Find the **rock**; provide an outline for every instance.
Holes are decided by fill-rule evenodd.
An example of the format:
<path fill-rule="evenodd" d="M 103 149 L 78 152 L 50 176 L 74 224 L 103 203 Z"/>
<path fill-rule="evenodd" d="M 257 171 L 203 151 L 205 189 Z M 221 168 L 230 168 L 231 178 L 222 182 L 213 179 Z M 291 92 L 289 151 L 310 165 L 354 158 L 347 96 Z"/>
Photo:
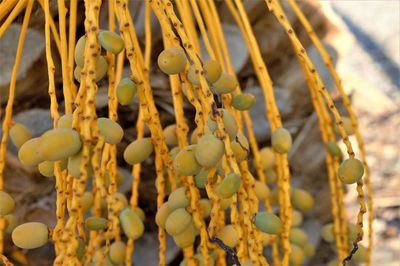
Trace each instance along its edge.
<path fill-rule="evenodd" d="M 154 266 L 159 265 L 158 252 L 158 248 L 159 244 L 158 239 L 158 232 L 146 232 L 142 237 L 135 242 L 135 251 L 133 254 L 132 260 L 134 265 L 139 265 Z M 171 237 L 167 237 L 166 250 L 166 264 L 169 265 L 178 255 L 181 249 L 177 247 Z"/>
<path fill-rule="evenodd" d="M 27 96 L 41 93 L 46 94 L 47 82 L 47 63 L 44 55 L 45 45 L 43 34 L 36 30 L 28 28 L 19 68 L 17 78 L 15 97 L 17 99 L 21 96 Z M 0 69 L 0 105 L 8 100 L 8 92 L 11 75 L 15 60 L 15 57 L 21 26 L 15 23 L 10 25 L 10 26 L 4 35 L 0 40 L 0 56 L 1 60 Z"/>

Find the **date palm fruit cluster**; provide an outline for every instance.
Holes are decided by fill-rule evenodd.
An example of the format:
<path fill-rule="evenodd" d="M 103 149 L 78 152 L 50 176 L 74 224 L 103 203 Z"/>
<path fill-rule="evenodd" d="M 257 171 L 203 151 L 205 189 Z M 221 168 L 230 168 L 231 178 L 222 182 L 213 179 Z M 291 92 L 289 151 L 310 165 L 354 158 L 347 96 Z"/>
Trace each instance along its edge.
<path fill-rule="evenodd" d="M 143 53 L 126 0 L 108 1 L 110 30 L 100 30 L 98 24 L 101 1 L 85 1 L 85 35 L 76 40 L 75 20 L 77 12 L 77 1 L 58 1 L 58 30 L 50 14 L 49 0 L 38 1 L 45 13 L 46 56 L 48 67 L 50 105 L 54 128 L 34 138 L 28 128 L 11 120 L 16 71 L 12 74 L 9 97 L 4 119 L 0 156 L 0 254 L 4 252 L 3 234 L 10 234 L 14 245 L 21 249 L 34 249 L 51 242 L 56 247 L 54 265 L 131 265 L 134 243 L 145 233 L 148 217 L 138 205 L 138 188 L 141 178 L 151 178 L 141 174 L 141 163 L 153 156 L 156 171 L 157 205 L 155 223 L 158 227 L 159 251 L 159 265 L 165 265 L 166 237 L 170 236 L 183 251 L 182 265 L 227 265 L 227 258 L 243 265 L 300 265 L 315 254 L 315 249 L 302 225 L 306 213 L 312 211 L 316 200 L 303 188 L 291 186 L 288 158 L 292 145 L 292 134 L 283 125 L 275 102 L 273 87 L 241 0 L 227 0 L 225 4 L 243 34 L 264 97 L 266 113 L 271 129 L 271 145 L 259 149 L 248 111 L 257 101 L 252 94 L 244 92 L 232 66 L 223 33 L 214 0 L 200 1 L 177 1 L 173 4 L 167 0 L 145 1 L 146 42 Z M 368 248 L 358 245 L 363 236 L 362 219 L 366 211 L 363 188 L 363 175 L 369 189 L 369 179 L 365 156 L 354 115 L 348 103 L 349 118 L 341 117 L 313 65 L 296 36 L 278 0 L 269 0 L 266 5 L 286 30 L 303 68 L 325 146 L 332 207 L 333 222 L 324 226 L 321 233 L 323 240 L 335 246 L 339 263 L 351 259 L 346 257 L 352 249 L 359 249 L 354 256 L 354 260 L 370 262 L 371 236 Z M 31 221 L 21 224 L 12 211 L 19 206 L 3 187 L 3 175 L 8 137 L 17 148 L 19 161 L 28 167 L 36 167 L 42 175 L 55 180 L 57 196 L 56 208 L 57 224 L 52 228 L 41 222 Z M 177 123 L 162 128 L 149 81 L 149 70 L 151 66 L 151 12 L 155 15 L 160 23 L 165 48 L 157 57 L 157 67 L 169 77 Z M 5 1 L 0 4 L 0 21 L 8 14 L 7 18 L 0 27 L 0 37 L 11 21 L 25 9 L 15 65 L 17 70 L 34 0 Z M 117 147 L 126 133 L 118 122 L 118 106 L 132 105 L 136 95 L 140 104 L 136 138 L 122 151 L 125 162 L 117 162 Z M 344 184 L 356 184 L 359 195 L 360 211 L 356 226 L 346 222 L 343 202 Z M 60 48 L 65 114 L 60 116 L 55 95 L 54 69 L 51 36 Z M 103 79 L 108 81 L 108 96 L 109 117 L 97 117 L 95 104 L 98 82 Z M 124 177 L 117 169 L 117 164 L 132 165 L 132 191 L 130 199 L 117 190 Z M 183 107 L 184 99 L 196 110 L 195 127 L 190 133 Z M 315 35 L 309 34 L 336 79 L 337 75 L 326 52 Z M 210 59 L 202 59 L 194 25 L 198 25 Z M 308 32 L 311 27 L 294 0 L 288 1 Z M 349 138 L 354 133 L 361 152 L 362 160 L 356 159 Z M 349 156 L 345 158 L 336 142 L 338 133 L 343 140 Z M 131 76 L 121 77 L 125 59 L 129 64 Z M 66 8 L 70 9 L 69 38 L 66 33 Z M 372 216 L 372 197 L 368 189 L 368 212 Z M 337 85 L 345 103 L 349 101 L 338 81 Z M 13 261 L 25 255 L 17 252 L 9 256 Z M 150 136 L 144 137 L 144 125 L 150 129 Z M 0 258 L 6 265 L 12 265 L 6 256 Z M 264 249 L 272 250 L 265 256 Z"/>

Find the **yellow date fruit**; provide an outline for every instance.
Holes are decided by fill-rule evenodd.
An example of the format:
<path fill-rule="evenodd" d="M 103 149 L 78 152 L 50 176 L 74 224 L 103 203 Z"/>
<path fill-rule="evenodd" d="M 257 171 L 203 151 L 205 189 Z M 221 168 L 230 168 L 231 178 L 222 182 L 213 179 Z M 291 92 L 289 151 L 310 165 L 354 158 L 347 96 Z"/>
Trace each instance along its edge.
<path fill-rule="evenodd" d="M 124 152 L 123 156 L 125 160 L 128 164 L 132 165 L 143 162 L 144 160 L 150 156 L 153 151 L 153 145 L 150 138 L 144 138 L 142 139 L 138 139 L 130 143 L 126 148 Z"/>
<path fill-rule="evenodd" d="M 39 148 L 38 146 L 40 156 L 45 160 L 50 161 L 56 161 L 65 159 L 77 153 L 81 148 L 81 142 L 80 138 L 79 133 L 74 130 L 65 128 L 56 128 L 58 129 L 53 129 L 46 132 L 40 137 L 39 142 Z"/>
<path fill-rule="evenodd" d="M 15 228 L 12 233 L 12 240 L 15 245 L 20 248 L 25 249 L 32 249 L 40 247 L 44 245 L 48 242 L 49 233 L 48 228 L 45 224 L 37 222 L 29 222 L 20 225 Z"/>
<path fill-rule="evenodd" d="M 258 212 L 254 218 L 254 222 L 257 228 L 261 231 L 265 233 L 272 234 L 278 234 L 282 232 L 283 228 L 283 224 L 279 217 L 274 214 L 265 212 Z"/>
<path fill-rule="evenodd" d="M 340 180 L 346 184 L 352 184 L 358 182 L 362 177 L 364 173 L 364 169 L 363 165 L 360 160 L 353 158 L 348 158 L 340 164 L 339 168 L 338 173 Z"/>
<path fill-rule="evenodd" d="M 197 147 L 197 145 L 189 145 L 182 149 L 176 156 L 173 162 L 174 168 L 177 174 L 184 176 L 189 176 L 198 174 L 202 168 L 200 164 L 197 161 L 195 156 L 195 152 Z"/>
<path fill-rule="evenodd" d="M 24 143 L 32 138 L 32 135 L 27 127 L 22 124 L 18 123 L 16 123 L 10 128 L 9 133 L 9 135 L 11 140 L 15 146 L 19 149 Z"/>
<path fill-rule="evenodd" d="M 116 144 L 120 143 L 124 134 L 122 127 L 116 122 L 108 118 L 107 118 L 102 117 L 97 119 L 97 124 L 99 129 L 99 133 L 104 137 L 104 141 L 109 144 Z"/>
<path fill-rule="evenodd" d="M 185 69 L 187 63 L 187 59 L 184 50 L 181 48 L 175 47 L 173 48 L 167 48 L 160 53 L 157 60 L 159 68 L 166 74 L 171 75 L 175 74 L 179 74 L 181 72 Z"/>
<path fill-rule="evenodd" d="M 143 235 L 144 231 L 144 225 L 142 221 L 135 211 L 130 208 L 125 208 L 127 209 L 122 210 L 119 215 L 119 218 L 123 231 L 127 237 L 132 239 L 135 240 L 139 238 Z"/>
<path fill-rule="evenodd" d="M 271 141 L 273 149 L 277 152 L 281 154 L 283 154 L 287 153 L 290 149 L 292 145 L 292 138 L 290 133 L 287 129 L 283 128 L 277 128 L 273 133 L 271 137 Z"/>
<path fill-rule="evenodd" d="M 170 214 L 167 218 L 165 224 L 165 228 L 168 234 L 174 236 L 178 235 L 184 231 L 192 222 L 192 217 L 184 208 L 180 208 L 171 212 Z"/>
<path fill-rule="evenodd" d="M 8 193 L 4 191 L 0 191 L 0 216 L 2 216 L 6 215 L 10 213 L 14 210 L 15 205 L 15 201 L 14 200 Z"/>
<path fill-rule="evenodd" d="M 121 52 L 124 48 L 124 43 L 122 38 L 117 34 L 113 32 L 103 30 L 98 33 L 98 37 L 99 43 L 105 50 L 114 54 L 117 54 Z"/>

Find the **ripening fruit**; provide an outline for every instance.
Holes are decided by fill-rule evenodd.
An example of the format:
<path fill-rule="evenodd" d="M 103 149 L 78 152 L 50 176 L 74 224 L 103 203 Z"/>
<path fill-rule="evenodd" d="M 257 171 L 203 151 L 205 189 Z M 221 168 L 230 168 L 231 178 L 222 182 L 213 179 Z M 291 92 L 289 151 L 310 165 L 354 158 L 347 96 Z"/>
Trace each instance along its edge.
<path fill-rule="evenodd" d="M 108 64 L 106 60 L 103 56 L 100 56 L 96 62 L 96 81 L 98 81 L 100 80 L 107 74 Z"/>
<path fill-rule="evenodd" d="M 163 135 L 165 139 L 167 145 L 172 146 L 177 146 L 178 144 L 177 131 L 177 127 L 175 123 L 164 128 L 163 133 Z"/>
<path fill-rule="evenodd" d="M 153 151 L 153 145 L 150 138 L 144 138 L 142 139 L 138 139 L 130 143 L 126 148 L 124 152 L 123 156 L 125 160 L 128 164 L 132 165 L 143 162 L 144 160 L 150 156 Z"/>
<path fill-rule="evenodd" d="M 270 169 L 266 169 L 264 172 L 265 178 L 267 180 L 265 180 L 268 185 L 271 185 L 276 183 L 278 178 L 278 177 L 275 170 L 271 168 Z"/>
<path fill-rule="evenodd" d="M 39 138 L 32 138 L 24 143 L 20 148 L 18 152 L 18 157 L 21 162 L 25 165 L 30 166 L 35 166 L 42 162 L 43 160 L 38 151 L 39 142 Z"/>
<path fill-rule="evenodd" d="M 333 224 L 331 223 L 324 225 L 321 230 L 321 236 L 326 242 L 331 243 L 335 241 L 334 231 Z"/>
<path fill-rule="evenodd" d="M 168 203 L 169 207 L 173 210 L 180 208 L 184 208 L 188 206 L 189 204 L 189 200 L 186 195 L 186 189 L 185 187 L 181 187 L 176 189 L 169 195 L 168 199 Z"/>
<path fill-rule="evenodd" d="M 117 192 L 113 194 L 113 197 L 116 202 L 115 205 L 116 203 L 115 209 L 120 210 L 125 208 L 129 205 L 128 200 L 124 194 L 119 192 Z M 133 210 L 138 214 L 142 221 L 144 219 L 144 214 L 142 210 L 138 207 L 134 207 L 134 209 Z M 143 215 L 143 219 L 142 218 Z"/>
<path fill-rule="evenodd" d="M 313 208 L 314 204 L 314 199 L 311 194 L 306 191 L 302 189 L 294 189 L 292 195 L 292 202 L 294 207 L 300 211 L 304 213 L 305 212 L 307 212 Z"/>
<path fill-rule="evenodd" d="M 223 141 L 222 141 L 211 133 L 212 132 L 207 132 L 200 138 L 196 147 L 195 152 L 195 157 L 197 161 L 201 166 L 206 167 L 211 167 L 216 165 L 220 160 L 224 154 L 225 150 Z"/>
<path fill-rule="evenodd" d="M 254 222 L 257 228 L 261 231 L 265 233 L 272 234 L 278 234 L 282 232 L 283 228 L 283 224 L 279 217 L 274 214 L 265 212 L 258 212 L 254 218 Z"/>
<path fill-rule="evenodd" d="M 97 119 L 97 124 L 99 129 L 99 133 L 104 137 L 104 141 L 109 144 L 116 144 L 120 143 L 124 134 L 122 127 L 116 122 L 108 118 L 107 118 L 102 117 Z"/>
<path fill-rule="evenodd" d="M 342 117 L 343 124 L 342 124 L 345 130 L 347 135 L 353 135 L 354 133 L 354 131 L 351 120 L 349 117 Z"/>
<path fill-rule="evenodd" d="M 193 63 L 189 68 L 187 75 L 187 79 L 194 85 L 200 85 L 200 81 L 198 76 L 198 72 L 200 71 L 196 71 L 196 67 Z"/>
<path fill-rule="evenodd" d="M 72 176 L 76 178 L 80 178 L 81 173 L 80 170 L 80 165 L 82 157 L 82 152 L 80 152 L 68 158 L 68 164 L 67 169 L 68 167 L 68 173 Z M 93 174 L 93 170 L 91 162 L 89 160 L 87 168 L 87 174 L 88 176 L 92 176 Z"/>
<path fill-rule="evenodd" d="M 13 244 L 20 248 L 25 249 L 32 249 L 40 247 L 46 244 L 48 240 L 48 228 L 45 224 L 37 222 L 31 222 L 25 223 L 20 225 L 13 230 L 12 235 Z"/>
<path fill-rule="evenodd" d="M 11 234 L 14 229 L 15 229 L 18 224 L 18 220 L 16 216 L 13 214 L 8 214 L 4 216 L 4 217 L 6 221 L 7 227 L 6 225 L 5 231 L 7 234 Z"/>
<path fill-rule="evenodd" d="M 199 207 L 203 218 L 207 218 L 210 215 L 212 206 L 211 203 L 209 199 L 204 199 L 204 198 L 199 200 Z"/>
<path fill-rule="evenodd" d="M 185 248 L 193 245 L 194 242 L 196 237 L 196 232 L 193 224 L 190 224 L 184 231 L 177 235 L 173 236 L 174 241 L 177 246 L 181 248 Z"/>
<path fill-rule="evenodd" d="M 262 164 L 265 170 L 268 169 L 270 169 L 274 167 L 276 162 L 275 154 L 272 148 L 268 147 L 263 147 L 265 148 L 260 149 L 260 155 Z"/>
<path fill-rule="evenodd" d="M 224 127 L 232 142 L 235 138 L 237 134 L 238 129 L 236 120 L 232 113 L 224 109 L 219 108 L 218 111 L 222 112 L 222 119 Z M 209 117 L 208 122 L 208 126 L 211 132 L 213 132 L 213 133 L 217 130 L 218 126 L 216 122 Z"/>
<path fill-rule="evenodd" d="M 114 54 L 117 54 L 121 52 L 124 48 L 124 43 L 122 38 L 117 34 L 113 32 L 102 30 L 104 31 L 102 31 L 98 33 L 98 37 L 99 43 L 105 50 Z"/>
<path fill-rule="evenodd" d="M 224 199 L 230 198 L 231 197 L 238 191 L 241 184 L 241 176 L 235 173 L 231 173 L 223 179 L 221 183 L 219 184 L 217 188 L 217 192 L 218 196 Z"/>
<path fill-rule="evenodd" d="M 103 56 L 99 56 L 96 62 L 96 78 L 95 76 L 96 81 L 98 81 L 102 79 L 107 73 L 108 65 L 106 60 Z M 78 66 L 76 66 L 76 67 L 74 70 L 74 75 L 75 79 L 79 82 L 81 82 L 81 77 L 82 67 Z"/>
<path fill-rule="evenodd" d="M 171 209 L 168 202 L 164 202 L 161 206 L 157 211 L 155 218 L 155 221 L 157 225 L 158 226 L 164 229 L 165 229 L 165 223 L 168 217 L 173 210 L 174 209 Z"/>
<path fill-rule="evenodd" d="M 77 42 L 75 48 L 74 58 L 77 65 L 78 66 L 82 68 L 84 65 L 84 57 L 86 40 L 86 36 L 84 35 L 85 36 L 81 36 Z"/>
<path fill-rule="evenodd" d="M 89 230 L 91 230 L 98 231 L 107 229 L 108 224 L 108 220 L 104 218 L 100 217 L 90 217 L 85 220 L 85 227 Z"/>
<path fill-rule="evenodd" d="M 233 225 L 227 225 L 222 228 L 219 231 L 216 235 L 216 237 L 223 241 L 225 245 L 229 246 L 229 247 L 233 248 L 238 244 L 239 238 L 237 231 L 234 229 Z"/>
<path fill-rule="evenodd" d="M 116 88 L 116 93 L 118 101 L 121 105 L 125 106 L 130 104 L 136 92 L 136 86 L 134 82 L 129 78 L 122 78 Z"/>
<path fill-rule="evenodd" d="M 220 77 L 222 72 L 221 68 L 218 62 L 217 62 L 213 60 L 206 60 L 205 62 L 204 60 L 203 68 L 205 76 L 208 81 L 212 83 L 216 82 Z M 194 85 L 200 85 L 200 81 L 199 80 L 197 72 L 196 74 L 196 69 L 195 65 L 191 65 L 188 71 L 187 79 Z"/>
<path fill-rule="evenodd" d="M 217 61 L 209 59 L 209 60 L 204 61 L 203 68 L 205 72 L 206 79 L 210 82 L 213 83 L 217 81 L 220 77 L 222 73 L 222 70 L 220 65 Z"/>
<path fill-rule="evenodd" d="M 305 246 L 308 242 L 308 237 L 307 233 L 303 230 L 299 228 L 291 228 L 289 238 L 291 243 L 295 244 L 300 247 L 301 247 Z"/>
<path fill-rule="evenodd" d="M 179 147 L 176 147 L 172 148 L 169 152 L 169 154 L 172 160 L 174 160 L 176 156 L 179 152 L 180 151 Z"/>
<path fill-rule="evenodd" d="M 190 214 L 183 208 L 179 208 L 170 213 L 170 214 L 167 218 L 165 224 L 165 228 L 168 234 L 174 236 L 178 235 L 184 231 L 192 222 L 192 218 Z"/>
<path fill-rule="evenodd" d="M 0 191 L 0 216 L 2 216 L 6 215 L 10 213 L 14 210 L 15 204 L 15 202 L 13 198 L 7 193 L 3 191 Z"/>
<path fill-rule="evenodd" d="M 341 157 L 342 155 L 342 153 L 339 147 L 336 143 L 331 141 L 327 141 L 325 145 L 328 151 L 332 156 Z"/>
<path fill-rule="evenodd" d="M 313 257 L 315 254 L 316 253 L 315 246 L 311 245 L 313 244 L 308 243 L 302 247 L 303 249 L 304 255 L 307 257 Z"/>
<path fill-rule="evenodd" d="M 78 246 L 76 252 L 76 253 L 78 260 L 81 260 L 83 258 L 85 249 L 85 244 L 82 238 L 79 237 L 77 238 L 78 242 Z"/>
<path fill-rule="evenodd" d="M 197 161 L 195 157 L 195 153 L 197 146 L 198 145 L 189 145 L 181 150 L 176 156 L 173 163 L 176 173 L 183 176 L 188 176 L 195 175 L 200 172 L 200 171 L 202 167 L 201 166 Z"/>
<path fill-rule="evenodd" d="M 16 123 L 10 128 L 9 133 L 9 135 L 11 140 L 15 146 L 19 149 L 24 143 L 32 138 L 32 136 L 28 128 L 22 124 L 18 123 Z"/>
<path fill-rule="evenodd" d="M 40 156 L 45 160 L 51 161 L 55 161 L 62 160 L 77 153 L 81 147 L 81 141 L 79 135 L 79 133 L 74 130 L 65 128 L 56 128 L 58 129 L 53 129 L 46 132 L 40 137 L 39 142 L 39 148 L 38 146 Z"/>
<path fill-rule="evenodd" d="M 85 191 L 87 192 L 84 192 L 81 199 L 82 211 L 84 213 L 86 213 L 93 205 L 94 200 L 93 193 L 89 191 Z"/>
<path fill-rule="evenodd" d="M 213 87 L 216 93 L 220 94 L 224 94 L 233 92 L 236 88 L 238 84 L 238 83 L 235 76 L 232 75 L 227 73 L 222 73 L 218 80 L 217 81 L 213 83 Z"/>
<path fill-rule="evenodd" d="M 143 210 L 144 209 L 142 209 L 139 207 L 135 206 L 134 208 L 133 206 L 133 210 L 138 216 L 141 220 L 143 223 L 145 220 L 145 214 Z M 128 201 L 126 205 L 127 207 L 128 203 Z M 120 192 L 119 194 L 121 194 Z"/>
<path fill-rule="evenodd" d="M 362 163 L 358 159 L 352 158 L 348 158 L 340 164 L 338 171 L 339 179 L 340 177 L 341 181 L 347 184 L 352 184 L 358 182 L 362 177 L 364 173 L 364 168 Z"/>
<path fill-rule="evenodd" d="M 41 174 L 46 177 L 50 178 L 54 176 L 54 161 L 43 161 L 45 162 L 41 162 L 38 166 L 38 169 Z"/>
<path fill-rule="evenodd" d="M 249 144 L 247 139 L 243 134 L 239 133 L 238 134 L 235 139 L 231 142 L 231 147 L 234 154 L 237 162 L 239 163 L 246 159 L 249 153 Z"/>
<path fill-rule="evenodd" d="M 264 183 L 260 181 L 256 180 L 255 182 L 254 191 L 256 195 L 256 196 L 260 201 L 266 199 L 269 195 L 269 190 L 268 186 Z"/>
<path fill-rule="evenodd" d="M 363 245 L 359 244 L 358 246 L 358 250 L 356 252 L 353 256 L 354 261 L 357 262 L 366 262 L 367 258 L 367 250 Z"/>
<path fill-rule="evenodd" d="M 294 227 L 301 225 L 303 221 L 303 217 L 302 213 L 296 210 L 293 210 L 292 213 L 292 222 L 291 226 Z"/>
<path fill-rule="evenodd" d="M 272 146 L 274 150 L 275 151 L 281 154 L 287 153 L 290 149 L 292 145 L 292 138 L 290 133 L 287 129 L 283 128 L 277 128 L 272 135 L 271 140 Z"/>
<path fill-rule="evenodd" d="M 302 265 L 303 261 L 304 261 L 305 257 L 303 250 L 299 247 L 295 245 L 291 245 L 291 253 L 289 256 L 289 260 L 291 264 L 295 266 L 299 266 Z"/>
<path fill-rule="evenodd" d="M 79 84 L 81 80 L 81 76 L 82 68 L 78 66 L 76 66 L 74 70 L 74 76 L 75 80 L 79 82 Z"/>
<path fill-rule="evenodd" d="M 142 236 L 144 232 L 144 225 L 142 221 L 139 216 L 135 213 L 135 211 L 130 208 L 125 208 L 127 209 L 122 210 L 119 215 L 119 219 L 121 224 L 121 226 L 124 232 L 127 237 L 132 239 L 135 240 Z"/>
<path fill-rule="evenodd" d="M 351 223 L 349 223 L 348 222 L 347 227 L 348 240 L 351 242 L 355 241 L 357 238 L 357 226 Z"/>
<path fill-rule="evenodd" d="M 241 93 L 243 94 L 236 95 L 232 98 L 232 102 L 231 103 L 234 108 L 241 111 L 249 110 L 256 102 L 255 96 L 253 94 L 247 93 Z"/>
<path fill-rule="evenodd" d="M 182 48 L 178 47 L 173 47 L 175 48 L 167 48 L 162 51 L 159 55 L 157 60 L 159 68 L 165 73 L 169 75 L 178 74 L 184 70 L 186 66 L 187 62 L 186 56 L 184 51 Z"/>
<path fill-rule="evenodd" d="M 59 118 L 58 123 L 57 121 L 58 128 L 72 128 L 73 116 L 72 114 L 65 114 Z"/>
<path fill-rule="evenodd" d="M 196 187 L 204 189 L 206 184 L 208 172 L 207 170 L 203 169 L 196 175 L 195 176 L 195 183 Z"/>
<path fill-rule="evenodd" d="M 204 189 L 206 186 L 208 171 L 209 170 L 202 169 L 195 177 L 195 183 L 196 187 Z M 217 180 L 218 177 L 215 173 L 211 180 L 211 184 L 214 184 Z"/>
<path fill-rule="evenodd" d="M 110 260 L 115 264 L 123 264 L 125 259 L 126 249 L 126 245 L 124 242 L 120 241 L 115 241 L 110 245 L 109 256 Z"/>

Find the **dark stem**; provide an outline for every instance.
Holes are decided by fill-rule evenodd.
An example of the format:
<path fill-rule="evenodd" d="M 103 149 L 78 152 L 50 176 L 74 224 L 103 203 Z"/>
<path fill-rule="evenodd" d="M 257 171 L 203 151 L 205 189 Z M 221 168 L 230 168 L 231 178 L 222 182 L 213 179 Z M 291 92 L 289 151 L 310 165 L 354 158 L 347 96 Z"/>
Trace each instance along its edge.
<path fill-rule="evenodd" d="M 347 265 L 347 262 L 350 262 L 353 256 L 356 252 L 358 249 L 358 245 L 356 242 L 354 245 L 353 243 L 353 248 L 348 256 L 342 261 L 342 265 L 345 266 Z"/>
<path fill-rule="evenodd" d="M 232 259 L 236 266 L 241 266 L 241 265 L 239 261 L 238 257 L 235 250 L 232 248 L 224 244 L 224 242 L 220 239 L 216 237 L 213 237 L 212 242 L 214 242 L 216 243 L 230 255 Z"/>

